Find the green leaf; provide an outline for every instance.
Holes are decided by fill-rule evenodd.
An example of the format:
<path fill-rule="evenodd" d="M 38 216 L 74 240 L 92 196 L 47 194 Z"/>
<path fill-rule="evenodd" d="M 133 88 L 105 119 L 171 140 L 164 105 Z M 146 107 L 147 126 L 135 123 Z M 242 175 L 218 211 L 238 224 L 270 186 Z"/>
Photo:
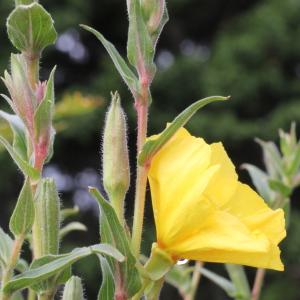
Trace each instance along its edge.
<path fill-rule="evenodd" d="M 102 274 L 102 282 L 98 295 L 98 300 L 103 300 L 101 299 L 110 300 L 114 300 L 114 295 L 115 289 L 114 285 L 115 285 L 113 276 L 112 271 L 108 262 L 107 263 L 107 259 L 102 256 L 98 255 L 100 261 Z"/>
<path fill-rule="evenodd" d="M 292 158 L 291 163 L 287 171 L 288 173 L 288 175 L 293 176 L 297 173 L 300 167 L 300 142 L 294 150 L 293 153 L 293 160 Z"/>
<path fill-rule="evenodd" d="M 268 204 L 272 204 L 274 201 L 275 194 L 274 193 L 270 188 L 268 183 L 269 179 L 268 175 L 263 171 L 257 167 L 253 165 L 249 164 L 243 164 L 242 167 L 243 168 L 247 170 L 249 174 L 254 185 L 258 192 Z"/>
<path fill-rule="evenodd" d="M 1 118 L 8 122 L 13 133 L 14 138 L 13 139 L 13 148 L 16 153 L 18 153 L 21 158 L 26 161 L 28 160 L 27 153 L 26 131 L 25 126 L 23 122 L 17 115 L 9 114 L 5 112 L 0 110 L 0 118 Z"/>
<path fill-rule="evenodd" d="M 34 222 L 35 216 L 35 211 L 32 192 L 29 178 L 26 178 L 24 185 L 21 191 L 14 211 L 10 219 L 9 227 L 12 233 L 16 236 L 21 235 L 25 235 L 31 232 L 31 229 Z"/>
<path fill-rule="evenodd" d="M 136 260 L 132 253 L 128 236 L 124 228 L 120 223 L 114 210 L 110 203 L 106 201 L 97 189 L 89 186 L 89 191 L 93 197 L 97 200 L 100 206 L 101 213 L 100 222 L 100 226 L 101 240 L 114 246 L 126 257 L 126 261 L 120 264 L 121 279 L 115 276 L 115 280 L 121 280 L 124 288 L 129 298 L 136 294 L 140 290 L 141 286 L 141 280 L 138 271 L 136 267 Z M 110 266 L 113 271 L 115 270 L 115 265 L 108 259 Z"/>
<path fill-rule="evenodd" d="M 54 23 L 52 19 L 50 14 L 38 3 L 35 2 L 29 5 L 24 5 L 18 6 L 14 9 L 10 15 L 7 20 L 7 27 L 8 35 L 12 43 L 16 48 L 22 52 L 27 52 L 33 54 L 38 54 L 47 46 L 55 43 L 57 35 L 53 25 Z"/>
<path fill-rule="evenodd" d="M 40 172 L 36 169 L 32 167 L 29 163 L 22 159 L 22 158 L 13 148 L 9 143 L 7 140 L 0 136 L 0 143 L 4 146 L 11 156 L 14 161 L 26 177 L 27 176 L 36 181 L 37 180 L 40 178 Z"/>
<path fill-rule="evenodd" d="M 142 151 L 139 153 L 138 162 L 141 166 L 142 165 L 151 159 L 175 134 L 180 128 L 184 126 L 197 111 L 206 105 L 213 102 L 217 101 L 221 101 L 229 99 L 229 97 L 214 96 L 212 97 L 205 98 L 194 103 L 187 108 L 174 119 L 172 123 L 155 139 L 151 139 L 147 140 L 143 147 Z"/>
<path fill-rule="evenodd" d="M 226 269 L 234 286 L 235 290 L 234 298 L 240 300 L 247 300 L 251 299 L 251 293 L 248 280 L 243 266 L 234 264 L 225 264 Z"/>
<path fill-rule="evenodd" d="M 103 45 L 107 51 L 111 58 L 116 68 L 123 79 L 129 88 L 132 93 L 132 94 L 136 94 L 138 91 L 138 79 L 136 76 L 129 67 L 125 61 L 114 46 L 114 45 L 104 38 L 104 37 L 101 33 L 90 27 L 85 25 L 80 25 L 81 27 L 95 35 Z"/>
<path fill-rule="evenodd" d="M 62 222 L 68 218 L 74 216 L 78 215 L 79 213 L 79 207 L 77 206 L 73 206 L 75 207 L 69 208 L 61 209 L 61 220 Z"/>
<path fill-rule="evenodd" d="M 87 231 L 87 227 L 83 224 L 79 222 L 71 222 L 60 229 L 59 236 L 60 240 L 62 239 L 71 232 L 74 231 Z"/>
<path fill-rule="evenodd" d="M 72 276 L 68 281 L 65 286 L 63 294 L 62 300 L 84 300 L 84 293 L 81 280 L 80 278 L 76 276 Z M 102 298 L 105 299 L 107 298 Z"/>
<path fill-rule="evenodd" d="M 259 139 L 255 139 L 256 142 L 262 147 L 263 153 L 264 161 L 268 174 L 273 178 L 279 178 L 283 171 L 283 167 L 281 158 L 280 153 L 275 143 L 271 142 L 266 142 Z"/>
<path fill-rule="evenodd" d="M 287 186 L 282 182 L 278 180 L 272 179 L 269 180 L 269 185 L 272 190 L 281 194 L 285 197 L 289 197 L 293 191 L 291 187 Z"/>
<path fill-rule="evenodd" d="M 199 271 L 204 276 L 209 279 L 224 290 L 227 294 L 229 297 L 233 297 L 236 299 L 241 299 L 239 298 L 235 298 L 236 296 L 236 289 L 233 283 L 227 279 L 205 268 L 200 268 Z"/>
<path fill-rule="evenodd" d="M 46 256 L 34 261 L 31 266 L 30 269 L 21 274 L 14 277 L 4 286 L 3 291 L 6 293 L 12 293 L 18 290 L 26 288 L 32 285 L 35 285 L 63 271 L 79 260 L 93 254 L 107 255 L 119 261 L 124 260 L 124 256 L 117 250 L 111 246 L 106 244 L 99 244 L 93 246 L 74 249 L 71 253 L 60 255 L 52 255 Z"/>
<path fill-rule="evenodd" d="M 10 257 L 13 246 L 13 241 L 10 236 L 3 231 L 1 227 L 0 228 L 0 270 L 6 268 L 8 261 Z"/>

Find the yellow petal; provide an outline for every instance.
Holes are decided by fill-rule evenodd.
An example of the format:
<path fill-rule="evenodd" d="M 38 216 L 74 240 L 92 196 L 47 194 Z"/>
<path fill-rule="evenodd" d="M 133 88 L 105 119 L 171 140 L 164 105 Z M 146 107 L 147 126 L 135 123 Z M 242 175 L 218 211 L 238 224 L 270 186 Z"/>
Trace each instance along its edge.
<path fill-rule="evenodd" d="M 260 268 L 271 268 L 277 270 L 283 270 L 283 266 L 280 260 L 280 252 L 278 247 L 270 242 L 268 238 L 261 231 L 255 231 L 251 232 L 247 227 L 236 218 L 228 213 L 219 211 L 210 216 L 210 217 L 196 234 L 187 239 L 182 241 L 170 248 L 165 250 L 173 254 L 177 258 L 184 258 L 209 262 L 232 263 L 247 265 Z"/>

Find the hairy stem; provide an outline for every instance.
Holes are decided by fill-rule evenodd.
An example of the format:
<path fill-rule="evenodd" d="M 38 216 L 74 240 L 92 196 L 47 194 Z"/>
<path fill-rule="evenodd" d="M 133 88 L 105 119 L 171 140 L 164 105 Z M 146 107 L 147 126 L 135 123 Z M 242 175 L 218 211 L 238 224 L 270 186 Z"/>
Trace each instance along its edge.
<path fill-rule="evenodd" d="M 266 271 L 265 269 L 258 269 L 256 273 L 254 284 L 252 291 L 252 296 L 251 300 L 258 300 L 260 297 L 262 287 Z"/>
<path fill-rule="evenodd" d="M 24 242 L 24 235 L 20 235 L 16 237 L 16 238 L 13 245 L 11 256 L 7 265 L 7 267 L 4 271 L 3 277 L 2 280 L 2 287 L 4 287 L 9 281 L 12 278 L 14 270 L 19 259 L 22 246 Z M 2 291 L 1 294 L 1 300 L 8 300 L 11 298 L 11 294 L 7 294 Z"/>
<path fill-rule="evenodd" d="M 141 243 L 143 225 L 144 213 L 145 201 L 146 191 L 148 166 L 140 166 L 137 162 L 137 172 L 136 187 L 135 202 L 134 215 L 132 237 L 132 246 L 134 253 L 137 257 L 139 256 Z M 147 127 L 148 109 L 148 105 L 147 101 L 136 101 L 137 121 L 138 125 L 137 148 L 137 156 L 142 149 L 147 135 Z"/>

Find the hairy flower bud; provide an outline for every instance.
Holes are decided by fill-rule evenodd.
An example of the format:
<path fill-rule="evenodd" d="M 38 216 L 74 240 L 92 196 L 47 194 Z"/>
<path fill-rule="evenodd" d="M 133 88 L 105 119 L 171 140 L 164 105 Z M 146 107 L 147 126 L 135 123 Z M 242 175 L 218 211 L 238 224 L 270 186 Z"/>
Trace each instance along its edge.
<path fill-rule="evenodd" d="M 80 278 L 76 276 L 72 276 L 67 282 L 64 289 L 63 296 L 62 300 L 84 300 L 84 294 L 81 280 Z"/>
<path fill-rule="evenodd" d="M 35 204 L 35 213 L 36 215 L 34 231 L 36 239 L 34 242 L 36 247 L 36 258 L 46 255 L 53 254 L 53 255 L 58 254 L 59 246 L 60 213 L 60 202 L 57 190 L 53 178 L 45 178 L 40 181 L 37 190 Z"/>
<path fill-rule="evenodd" d="M 146 18 L 147 22 L 147 26 L 150 33 L 151 34 L 155 32 L 159 29 L 164 14 L 165 6 L 165 0 L 142 0 L 142 6 L 145 19 Z"/>
<path fill-rule="evenodd" d="M 123 219 L 124 199 L 130 183 L 130 175 L 129 158 L 128 156 L 126 118 L 124 112 L 120 104 L 120 98 L 117 92 L 112 95 L 112 101 L 106 116 L 105 126 L 103 140 L 103 181 L 104 187 L 120 219 Z"/>
<path fill-rule="evenodd" d="M 30 133 L 32 133 L 33 129 L 33 122 L 34 112 L 37 105 L 35 94 L 31 88 L 27 78 L 26 73 L 27 66 L 23 56 L 18 54 L 11 54 L 11 74 L 5 72 L 3 80 L 10 94 L 11 100 L 9 103 L 14 111 L 24 122 Z"/>

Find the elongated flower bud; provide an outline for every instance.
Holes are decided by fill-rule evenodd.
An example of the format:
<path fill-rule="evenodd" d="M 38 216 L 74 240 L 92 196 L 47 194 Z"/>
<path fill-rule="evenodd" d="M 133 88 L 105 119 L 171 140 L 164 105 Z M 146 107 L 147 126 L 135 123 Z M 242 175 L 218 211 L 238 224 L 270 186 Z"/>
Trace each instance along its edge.
<path fill-rule="evenodd" d="M 151 34 L 157 31 L 161 25 L 161 23 L 163 16 L 165 8 L 165 0 L 143 0 L 142 3 L 143 12 L 145 17 L 147 21 L 147 26 L 150 33 Z"/>
<path fill-rule="evenodd" d="M 58 194 L 53 178 L 45 178 L 41 180 L 38 186 L 36 195 L 35 208 L 36 212 L 35 233 L 36 240 L 34 241 L 36 250 L 35 254 L 36 258 L 46 255 L 51 254 L 58 254 L 59 246 L 59 239 L 60 217 L 60 203 Z"/>
<path fill-rule="evenodd" d="M 68 281 L 65 286 L 62 300 L 84 300 L 84 294 L 81 280 L 80 278 L 76 276 L 72 276 Z"/>
<path fill-rule="evenodd" d="M 128 156 L 126 118 L 124 112 L 120 104 L 120 98 L 117 92 L 112 95 L 112 101 L 107 113 L 104 132 L 103 143 L 103 181 L 104 187 L 120 219 L 123 218 L 124 199 L 130 183 L 130 175 L 129 158 Z"/>

